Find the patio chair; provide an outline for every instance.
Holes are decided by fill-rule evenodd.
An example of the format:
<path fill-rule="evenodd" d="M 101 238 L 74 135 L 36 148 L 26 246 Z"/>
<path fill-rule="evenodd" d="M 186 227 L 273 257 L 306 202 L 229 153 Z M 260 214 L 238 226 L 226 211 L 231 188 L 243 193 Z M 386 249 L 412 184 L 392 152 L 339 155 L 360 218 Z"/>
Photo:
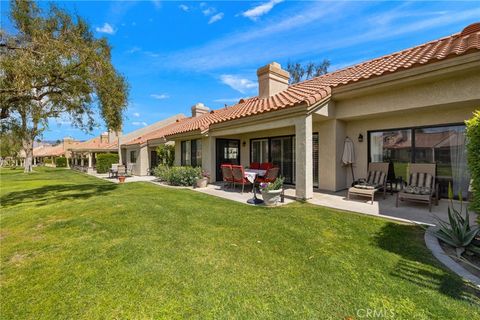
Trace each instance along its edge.
<path fill-rule="evenodd" d="M 371 198 L 371 204 L 373 204 L 375 193 L 381 190 L 383 191 L 383 198 L 386 199 L 386 185 L 387 177 L 388 173 L 389 163 L 377 162 L 371 162 L 368 167 L 368 174 L 366 179 L 361 179 L 359 183 L 356 184 L 348 189 L 347 198 L 349 201 L 351 195 L 366 196 Z"/>
<path fill-rule="evenodd" d="M 226 186 L 230 184 L 233 185 L 234 179 L 232 169 L 232 165 L 228 164 L 222 164 L 221 167 L 222 177 L 223 175 L 224 188 L 226 188 Z"/>
<path fill-rule="evenodd" d="M 110 169 L 109 172 L 109 178 L 112 178 L 117 176 L 118 174 L 118 168 L 119 164 L 112 164 Z"/>
<path fill-rule="evenodd" d="M 429 204 L 429 210 L 431 213 L 433 198 L 435 195 L 436 199 L 436 204 L 438 204 L 438 187 L 436 183 L 436 164 L 429 164 L 409 163 L 409 171 L 408 184 L 401 191 L 397 193 L 396 204 L 397 208 L 399 205 L 399 201 L 407 201 L 425 203 Z"/>
<path fill-rule="evenodd" d="M 250 169 L 256 169 L 256 170 L 260 169 L 260 163 L 258 162 L 254 162 L 250 163 Z"/>
<path fill-rule="evenodd" d="M 245 185 L 252 185 L 252 184 L 246 177 L 245 179 L 245 174 L 243 166 L 239 165 L 232 165 L 232 169 L 233 177 L 234 189 L 237 183 L 238 184 L 242 185 L 242 193 L 243 195 Z"/>
<path fill-rule="evenodd" d="M 131 163 L 129 165 L 128 163 L 126 170 L 126 174 L 131 176 L 132 174 L 133 176 L 133 171 L 135 164 Z"/>
<path fill-rule="evenodd" d="M 125 165 L 118 165 L 117 170 L 117 177 L 120 176 L 126 176 L 127 172 Z"/>
<path fill-rule="evenodd" d="M 260 169 L 263 170 L 267 170 L 271 168 L 273 168 L 273 164 L 268 162 L 264 162 L 266 163 L 261 163 L 260 165 Z"/>
<path fill-rule="evenodd" d="M 260 183 L 264 183 L 273 182 L 277 179 L 279 172 L 280 167 L 272 167 L 274 168 L 267 169 L 267 171 L 264 177 L 261 177 L 257 178 L 257 182 Z"/>

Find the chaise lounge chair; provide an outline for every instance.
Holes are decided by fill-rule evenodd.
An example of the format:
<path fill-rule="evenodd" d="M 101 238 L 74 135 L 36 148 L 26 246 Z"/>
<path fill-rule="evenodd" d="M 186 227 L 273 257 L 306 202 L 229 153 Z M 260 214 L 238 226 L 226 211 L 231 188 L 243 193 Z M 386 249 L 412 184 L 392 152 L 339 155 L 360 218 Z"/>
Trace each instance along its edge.
<path fill-rule="evenodd" d="M 386 185 L 387 177 L 388 173 L 389 163 L 377 162 L 373 162 L 369 164 L 367 178 L 361 180 L 353 186 L 348 189 L 347 198 L 349 201 L 351 195 L 362 196 L 371 198 L 371 204 L 373 204 L 374 198 L 375 193 L 381 190 L 383 191 L 383 197 L 385 200 L 386 194 Z"/>
<path fill-rule="evenodd" d="M 399 205 L 399 201 L 406 201 L 426 203 L 429 205 L 429 211 L 431 212 L 433 198 L 435 195 L 436 201 L 435 205 L 438 205 L 438 188 L 436 182 L 436 164 L 427 164 L 409 163 L 409 173 L 408 184 L 401 191 L 397 193 L 396 204 L 397 208 Z"/>

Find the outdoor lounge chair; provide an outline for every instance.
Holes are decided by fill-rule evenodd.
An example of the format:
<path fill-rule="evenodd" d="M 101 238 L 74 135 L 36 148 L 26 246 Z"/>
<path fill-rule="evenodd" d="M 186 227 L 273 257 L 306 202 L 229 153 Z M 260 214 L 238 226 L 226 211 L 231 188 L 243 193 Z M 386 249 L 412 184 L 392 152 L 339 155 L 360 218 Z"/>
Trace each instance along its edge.
<path fill-rule="evenodd" d="M 436 204 L 438 204 L 438 188 L 436 182 L 436 164 L 429 164 L 409 163 L 409 171 L 408 184 L 401 191 L 397 193 L 396 204 L 397 208 L 399 205 L 399 201 L 408 201 L 426 203 L 429 205 L 429 211 L 431 212 L 433 197 L 435 196 L 436 200 Z"/>
<path fill-rule="evenodd" d="M 260 169 L 263 170 L 267 170 L 271 168 L 273 168 L 273 164 L 268 162 L 264 162 L 266 163 L 261 163 L 260 165 Z"/>
<path fill-rule="evenodd" d="M 386 194 L 386 185 L 387 177 L 388 173 L 389 163 L 379 162 L 373 162 L 369 164 L 367 178 L 361 181 L 348 189 L 347 198 L 349 201 L 351 195 L 364 196 L 371 198 L 371 203 L 373 204 L 375 193 L 381 190 L 383 191 L 383 197 L 385 200 Z"/>
<path fill-rule="evenodd" d="M 118 176 L 118 168 L 119 164 L 112 164 L 110 169 L 109 172 L 109 178 L 113 178 Z"/>
<path fill-rule="evenodd" d="M 126 174 L 127 174 L 125 165 L 118 165 L 117 170 L 117 177 L 120 176 L 126 176 Z"/>
<path fill-rule="evenodd" d="M 243 194 L 244 190 L 245 185 L 252 185 L 252 184 L 246 177 L 245 179 L 245 174 L 243 166 L 239 165 L 232 165 L 232 169 L 233 177 L 234 189 L 237 183 L 238 184 L 242 185 L 242 192 Z"/>
<path fill-rule="evenodd" d="M 277 179 L 279 172 L 280 168 L 278 167 L 272 167 L 274 168 L 267 169 L 267 170 L 264 177 L 261 177 L 257 178 L 257 182 L 260 183 L 264 183 L 273 182 Z"/>
<path fill-rule="evenodd" d="M 223 164 L 221 165 L 221 169 L 224 185 L 224 187 L 225 189 L 228 184 L 233 185 L 234 180 L 233 175 L 232 169 L 232 165 L 228 164 Z"/>

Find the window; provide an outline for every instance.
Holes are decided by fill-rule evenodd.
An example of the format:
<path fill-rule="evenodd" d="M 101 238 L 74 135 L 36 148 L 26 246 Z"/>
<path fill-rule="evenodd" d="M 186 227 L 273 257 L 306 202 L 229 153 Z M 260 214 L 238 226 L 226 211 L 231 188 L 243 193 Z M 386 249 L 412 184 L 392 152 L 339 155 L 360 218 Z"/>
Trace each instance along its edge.
<path fill-rule="evenodd" d="M 136 159 L 137 159 L 136 155 L 136 151 L 130 151 L 130 163 L 136 163 Z"/>
<path fill-rule="evenodd" d="M 269 156 L 268 139 L 260 139 L 256 140 L 252 140 L 251 147 L 251 162 L 256 162 L 261 163 L 270 161 L 269 160 Z"/>
<path fill-rule="evenodd" d="M 396 177 L 402 177 L 406 182 L 407 174 L 407 164 L 412 161 L 412 133 L 410 129 L 405 130 L 396 130 L 375 132 L 371 132 L 369 137 L 370 143 L 370 162 L 387 162 L 392 161 L 394 164 L 394 169 Z"/>
<path fill-rule="evenodd" d="M 252 139 L 250 144 L 251 148 L 250 158 L 251 162 L 270 162 L 281 169 L 279 174 L 285 178 L 285 183 L 291 184 L 295 184 L 295 136 L 283 136 L 281 137 L 274 137 L 262 139 Z"/>
<path fill-rule="evenodd" d="M 408 169 L 408 163 L 412 162 L 417 163 L 437 163 L 437 181 L 439 185 L 441 196 L 446 197 L 448 193 L 448 185 L 451 184 L 455 196 L 458 196 L 459 190 L 463 195 L 467 195 L 468 187 L 470 179 L 466 158 L 465 137 L 465 125 L 450 125 L 446 126 L 423 127 L 373 132 L 369 132 L 369 162 L 387 162 L 392 161 L 394 165 L 395 176 L 400 176 L 407 181 Z"/>
<path fill-rule="evenodd" d="M 181 142 L 181 166 L 202 166 L 202 144 L 200 139 L 195 140 L 187 140 Z"/>

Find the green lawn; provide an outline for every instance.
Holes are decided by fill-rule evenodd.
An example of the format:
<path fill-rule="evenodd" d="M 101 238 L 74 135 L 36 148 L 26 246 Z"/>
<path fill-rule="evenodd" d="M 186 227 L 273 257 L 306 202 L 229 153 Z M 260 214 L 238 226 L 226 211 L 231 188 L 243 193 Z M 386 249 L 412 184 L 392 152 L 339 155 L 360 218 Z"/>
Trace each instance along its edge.
<path fill-rule="evenodd" d="M 273 209 L 248 206 L 191 191 L 163 188 L 147 183 L 113 184 L 67 170 L 38 168 L 37 172 L 28 175 L 10 169 L 1 171 L 1 318 L 6 319 L 152 319 L 217 318 L 266 319 L 343 319 L 349 316 L 358 320 L 367 309 L 388 312 L 388 319 L 480 319 L 479 295 L 438 264 L 424 246 L 422 229 L 416 227 L 300 203 Z"/>

